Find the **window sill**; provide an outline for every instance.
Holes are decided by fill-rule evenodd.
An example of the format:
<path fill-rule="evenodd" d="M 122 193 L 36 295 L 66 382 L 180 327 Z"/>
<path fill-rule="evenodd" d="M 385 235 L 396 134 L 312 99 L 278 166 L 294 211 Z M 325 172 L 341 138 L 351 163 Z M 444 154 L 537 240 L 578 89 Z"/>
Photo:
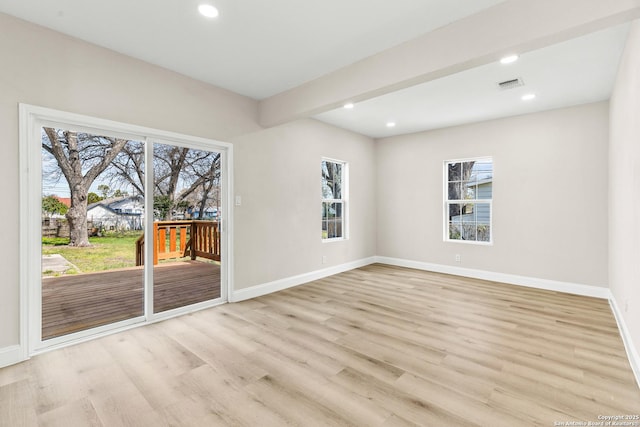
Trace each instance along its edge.
<path fill-rule="evenodd" d="M 342 237 L 338 238 L 324 238 L 322 239 L 322 243 L 327 243 L 344 241 L 348 240 L 348 238 Z"/>
<path fill-rule="evenodd" d="M 493 246 L 493 241 L 485 242 L 487 241 L 480 241 L 462 240 L 448 239 L 444 239 L 445 244 L 446 243 L 456 243 L 467 244 L 485 246 Z"/>

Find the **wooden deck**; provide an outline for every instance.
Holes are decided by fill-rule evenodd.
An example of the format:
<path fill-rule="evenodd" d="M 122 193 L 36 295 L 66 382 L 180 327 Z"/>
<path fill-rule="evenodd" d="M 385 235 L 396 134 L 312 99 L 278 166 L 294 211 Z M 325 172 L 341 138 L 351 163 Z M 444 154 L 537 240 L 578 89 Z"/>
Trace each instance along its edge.
<path fill-rule="evenodd" d="M 42 338 L 47 339 L 107 324 L 144 315 L 143 266 L 131 268 L 95 273 L 47 278 L 42 279 Z M 186 261 L 155 265 L 154 270 L 154 312 L 160 312 L 220 297 L 220 267 L 216 264 L 197 261 Z"/>

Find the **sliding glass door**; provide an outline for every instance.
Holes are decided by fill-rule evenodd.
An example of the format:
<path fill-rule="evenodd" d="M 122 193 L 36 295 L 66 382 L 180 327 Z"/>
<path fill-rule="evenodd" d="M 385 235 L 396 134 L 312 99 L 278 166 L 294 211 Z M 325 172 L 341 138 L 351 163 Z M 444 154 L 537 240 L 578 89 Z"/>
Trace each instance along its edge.
<path fill-rule="evenodd" d="M 154 219 L 153 226 L 154 243 L 153 258 L 153 312 L 157 313 L 221 298 L 221 279 L 220 224 L 222 208 L 220 199 L 221 167 L 221 154 L 217 152 L 170 144 L 153 143 L 154 182 L 153 187 Z"/>
<path fill-rule="evenodd" d="M 228 144 L 39 108 L 28 106 L 21 108 L 21 120 L 26 147 L 20 151 L 25 173 L 21 183 L 25 194 L 21 206 L 24 219 L 21 234 L 27 245 L 22 249 L 24 285 L 21 291 L 27 298 L 25 330 L 31 351 L 94 335 L 136 323 L 152 321 L 225 302 L 227 297 L 228 237 L 222 228 L 230 185 L 226 177 L 231 146 Z"/>

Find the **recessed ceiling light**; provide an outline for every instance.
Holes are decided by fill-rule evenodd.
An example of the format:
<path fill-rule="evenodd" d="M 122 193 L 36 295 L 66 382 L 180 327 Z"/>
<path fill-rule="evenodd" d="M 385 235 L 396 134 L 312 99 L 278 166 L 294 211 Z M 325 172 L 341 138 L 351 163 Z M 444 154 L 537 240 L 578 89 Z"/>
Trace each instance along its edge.
<path fill-rule="evenodd" d="M 523 101 L 527 101 L 532 100 L 536 98 L 536 95 L 534 93 L 530 93 L 522 96 L 521 98 Z"/>
<path fill-rule="evenodd" d="M 500 60 L 501 64 L 509 64 L 517 61 L 519 57 L 518 55 L 512 55 L 504 57 Z"/>
<path fill-rule="evenodd" d="M 344 104 L 343 108 L 348 109 L 352 109 L 354 108 L 354 104 L 352 103 L 348 103 Z"/>
<path fill-rule="evenodd" d="M 396 126 L 396 123 L 391 121 L 389 122 L 387 122 L 386 125 L 388 128 L 392 128 Z"/>
<path fill-rule="evenodd" d="M 211 18 L 217 17 L 219 14 L 219 12 L 217 8 L 209 4 L 202 4 L 198 6 L 198 10 L 200 14 L 206 17 Z"/>

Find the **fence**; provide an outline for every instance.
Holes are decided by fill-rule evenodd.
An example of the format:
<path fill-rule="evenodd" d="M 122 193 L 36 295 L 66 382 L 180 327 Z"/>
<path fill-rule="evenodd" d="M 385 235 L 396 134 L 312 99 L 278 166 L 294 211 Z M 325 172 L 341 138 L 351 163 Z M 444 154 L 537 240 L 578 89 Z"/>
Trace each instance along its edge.
<path fill-rule="evenodd" d="M 218 222 L 197 220 L 186 220 L 184 221 L 162 221 L 154 222 L 153 232 L 154 240 L 153 260 L 155 265 L 161 260 L 188 257 L 194 260 L 198 257 L 220 261 L 220 237 Z M 145 236 L 141 235 L 136 242 L 136 265 L 144 265 L 144 252 Z"/>
<path fill-rule="evenodd" d="M 57 237 L 70 238 L 70 229 L 67 220 L 62 218 L 43 218 L 41 227 L 42 237 Z M 91 235 L 95 234 L 96 229 L 92 221 L 88 221 L 87 226 L 88 233 L 91 237 Z"/>

